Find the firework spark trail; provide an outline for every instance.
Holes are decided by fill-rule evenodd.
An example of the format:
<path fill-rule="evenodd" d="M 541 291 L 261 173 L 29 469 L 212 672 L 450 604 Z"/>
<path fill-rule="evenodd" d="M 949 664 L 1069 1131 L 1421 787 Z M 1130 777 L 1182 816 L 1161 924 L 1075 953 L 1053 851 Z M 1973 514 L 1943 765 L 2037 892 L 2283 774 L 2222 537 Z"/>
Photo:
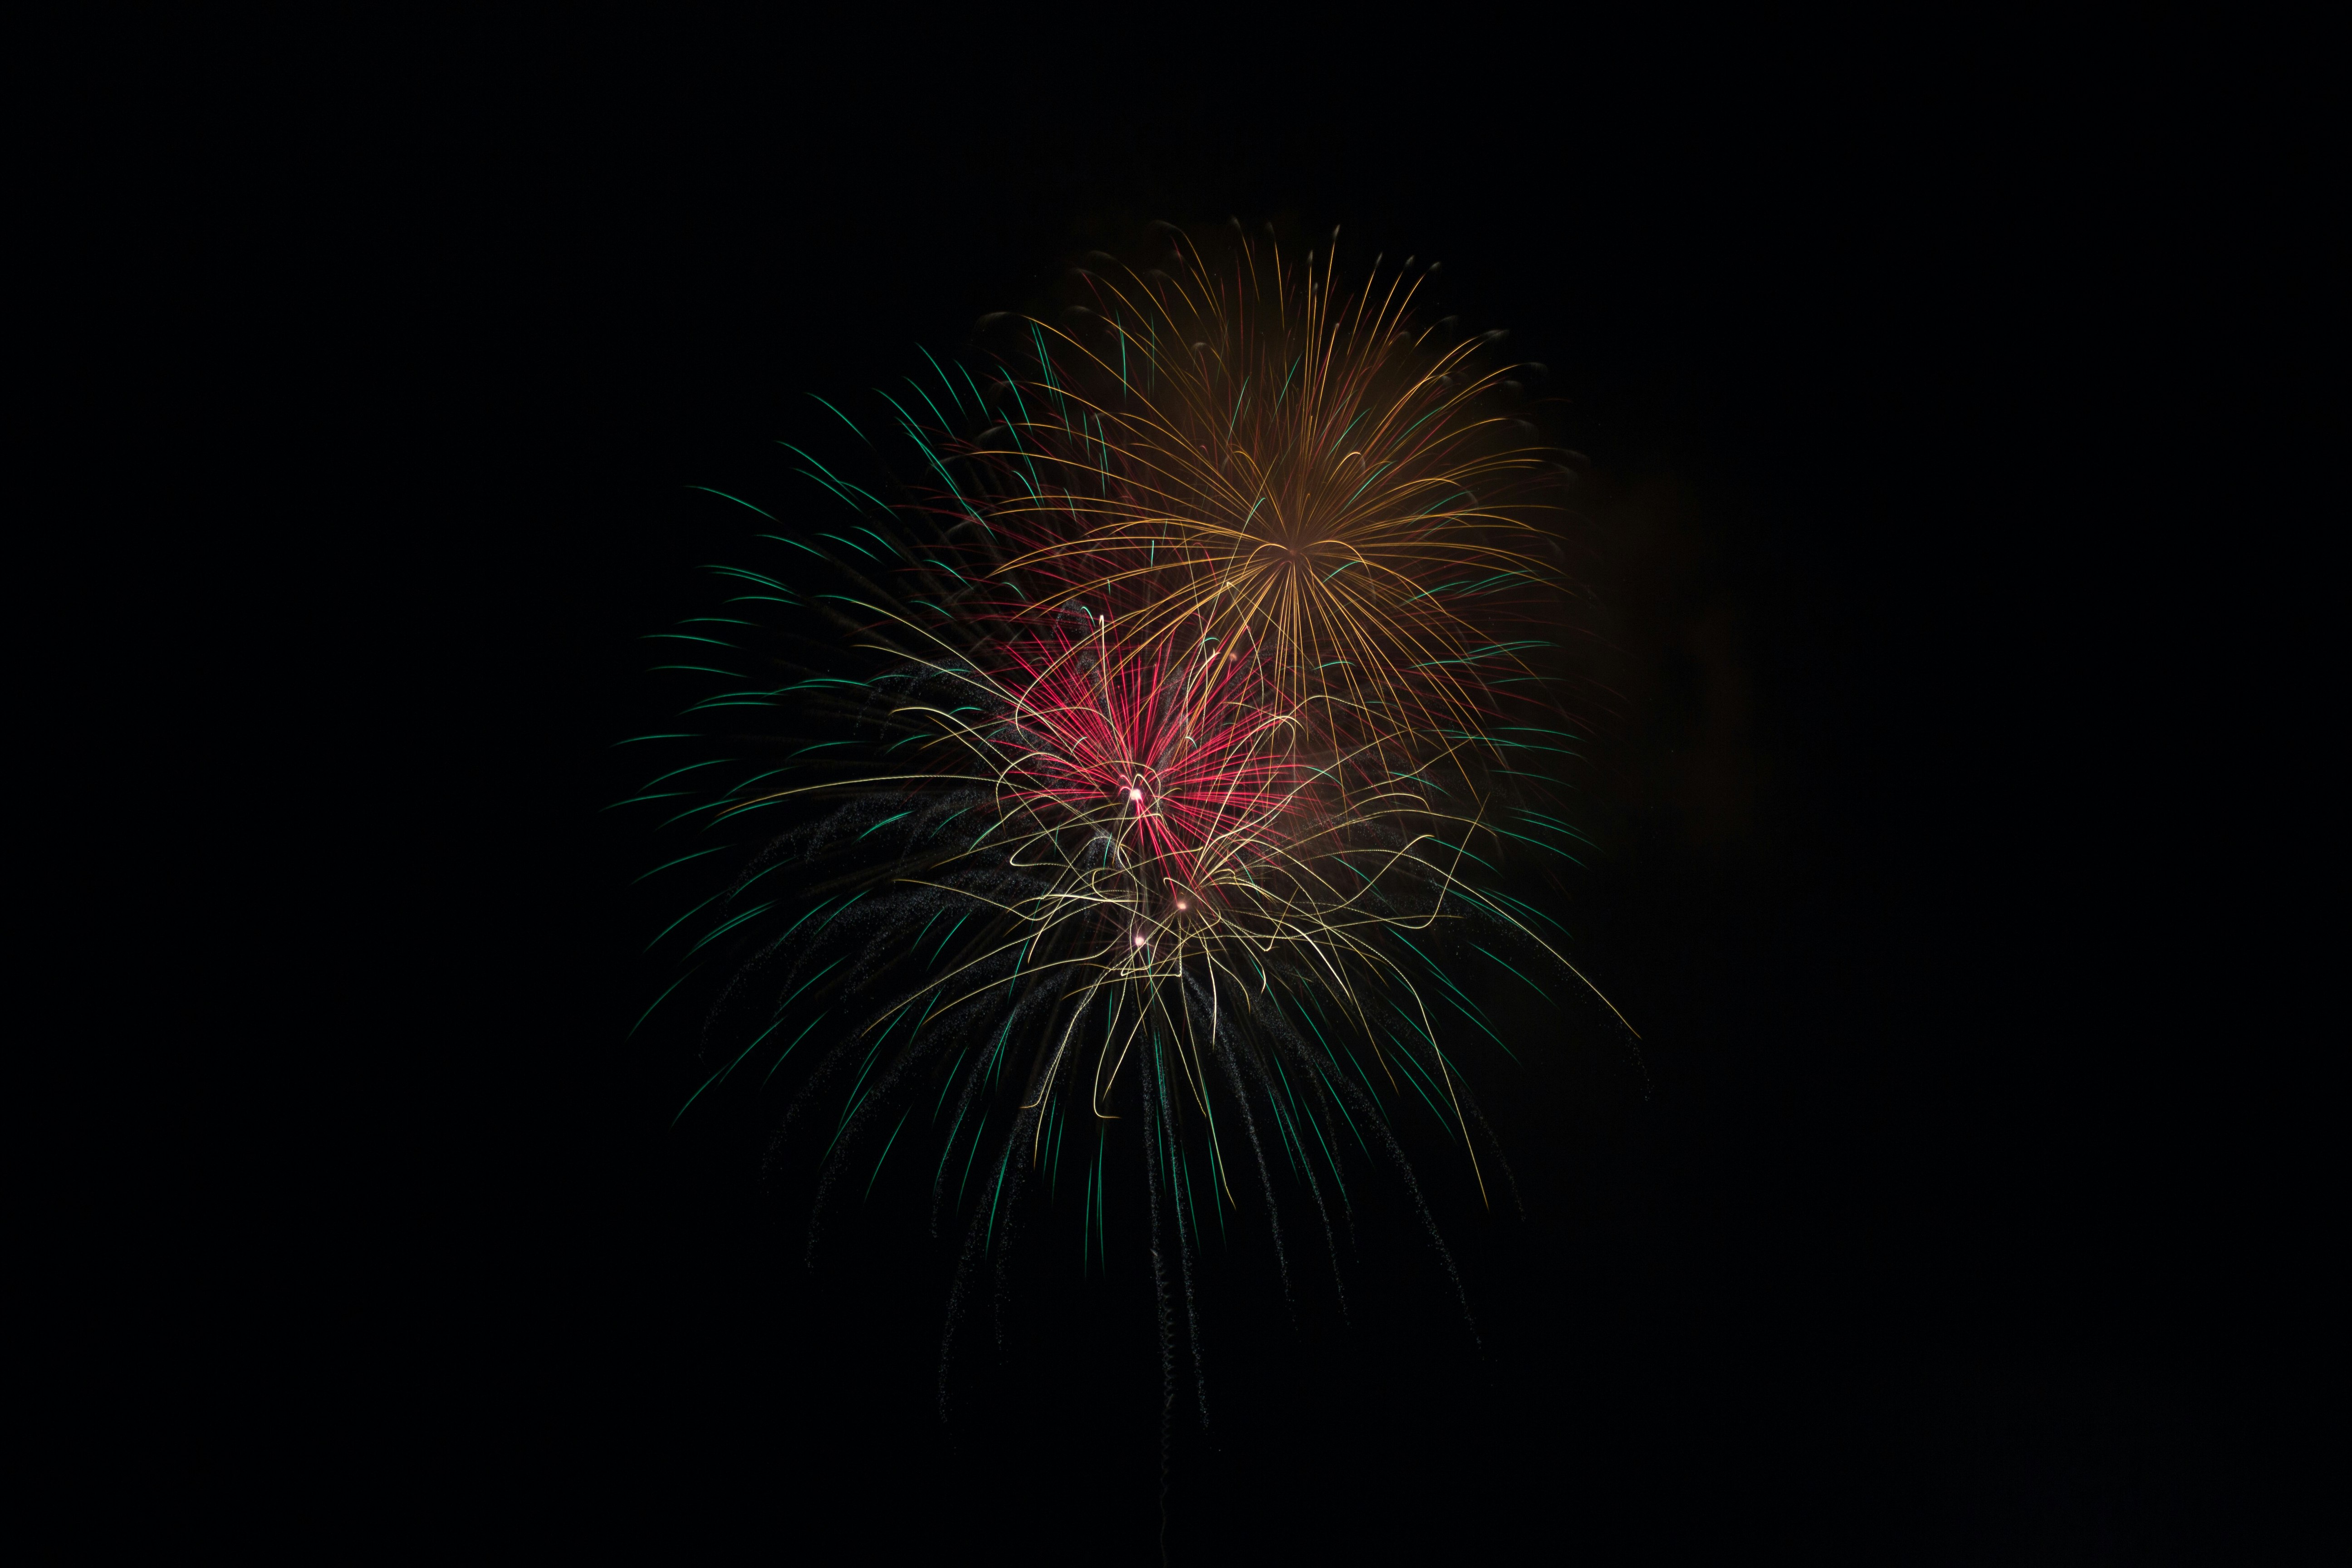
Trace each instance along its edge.
<path fill-rule="evenodd" d="M 703 1032 L 715 1069 L 685 1109 L 735 1078 L 790 1090 L 771 1158 L 824 1136 L 810 1254 L 836 1189 L 871 1194 L 920 1112 L 939 1142 L 931 1204 L 965 1224 L 941 1365 L 980 1268 L 992 1258 L 1002 1302 L 1010 1241 L 1038 1184 L 1054 1193 L 1071 1126 L 1098 1128 L 1080 1217 L 1087 1267 L 1107 1256 L 1105 1158 L 1113 1129 L 1136 1117 L 1168 1399 L 1177 1375 L 1172 1290 L 1181 1286 L 1195 1403 L 1206 1421 L 1197 1283 L 1203 1195 L 1219 1234 L 1254 1185 L 1262 1199 L 1286 1300 L 1296 1300 L 1278 1175 L 1315 1209 L 1344 1310 L 1339 1230 L 1354 1226 L 1347 1149 L 1397 1173 L 1456 1290 L 1462 1287 L 1391 1119 L 1423 1105 L 1487 1194 L 1480 1116 L 1443 1034 L 1507 1044 L 1480 1003 L 1423 943 L 1474 950 L 1544 993 L 1529 971 L 1584 979 L 1532 921 L 1550 918 L 1499 887 L 1496 861 L 1531 847 L 1571 860 L 1582 839 L 1549 803 L 1549 761 L 1581 745 L 1540 671 L 1547 610 L 1565 589 L 1538 489 L 1550 460 L 1492 401 L 1506 374 L 1412 321 L 1417 277 L 1339 291 L 1330 263 L 1242 246 L 1229 266 L 1085 277 L 1087 302 L 1056 325 L 1030 321 L 985 378 L 959 366 L 884 394 L 912 461 L 870 488 L 794 446 L 794 466 L 847 520 L 762 536 L 802 564 L 781 573 L 723 565 L 729 609 L 657 635 L 710 690 L 685 710 L 700 731 L 646 738 L 704 749 L 635 795 L 676 828 L 730 840 L 667 857 L 650 875 L 731 873 L 656 939 L 722 974 Z"/>

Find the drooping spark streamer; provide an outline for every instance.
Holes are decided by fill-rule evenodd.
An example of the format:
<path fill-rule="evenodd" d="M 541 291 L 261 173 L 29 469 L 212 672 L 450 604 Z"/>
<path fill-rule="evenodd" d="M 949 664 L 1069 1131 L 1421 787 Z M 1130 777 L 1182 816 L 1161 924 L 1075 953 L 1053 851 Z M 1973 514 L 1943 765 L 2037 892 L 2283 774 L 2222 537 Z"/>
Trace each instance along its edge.
<path fill-rule="evenodd" d="M 948 1333 L 984 1259 L 1004 1268 L 1017 1211 L 1077 1175 L 1079 1247 L 1090 1269 L 1108 1258 L 1109 1142 L 1137 1144 L 1163 1325 L 1181 1291 L 1195 1404 L 1207 1419 L 1196 1305 L 1199 1249 L 1246 1202 L 1263 1208 L 1286 1291 L 1295 1264 L 1277 1184 L 1312 1208 L 1344 1301 L 1334 1227 L 1350 1208 L 1349 1165 L 1367 1160 L 1399 1173 L 1440 1258 L 1445 1251 L 1393 1123 L 1424 1107 L 1486 1192 L 1494 1153 L 1451 1041 L 1505 1041 L 1449 961 L 1477 952 L 1525 981 L 1577 974 L 1548 915 L 1504 889 L 1496 863 L 1530 848 L 1572 859 L 1581 838 L 1553 805 L 1548 761 L 1580 745 L 1541 670 L 1548 611 L 1566 591 L 1540 491 L 1549 458 L 1491 404 L 1502 373 L 1412 321 L 1417 279 L 1401 274 L 1342 293 L 1328 265 L 1243 244 L 1227 266 L 1080 277 L 1087 300 L 1056 325 L 1029 321 L 982 375 L 957 364 L 882 392 L 902 454 L 873 483 L 787 447 L 832 513 L 806 530 L 763 534 L 794 567 L 715 568 L 743 592 L 660 637 L 684 650 L 673 669 L 716 684 L 684 711 L 693 731 L 645 739 L 689 752 L 634 798 L 698 837 L 647 875 L 707 879 L 710 889 L 659 934 L 689 971 L 705 976 L 703 1042 L 712 1068 L 678 1115 L 740 1088 L 787 1094 L 778 1142 L 822 1147 L 813 1249 L 842 1182 L 866 1194 L 933 1128 L 932 1221 L 964 1229 Z M 1171 1389 L 1180 1346 L 1171 1328 L 1161 1346 Z"/>

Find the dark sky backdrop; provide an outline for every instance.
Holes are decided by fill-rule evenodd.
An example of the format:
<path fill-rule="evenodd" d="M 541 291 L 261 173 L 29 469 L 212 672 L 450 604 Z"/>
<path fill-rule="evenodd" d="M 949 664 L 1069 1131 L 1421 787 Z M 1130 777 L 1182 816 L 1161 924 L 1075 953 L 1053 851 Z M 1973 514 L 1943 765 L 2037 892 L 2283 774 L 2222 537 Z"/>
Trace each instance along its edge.
<path fill-rule="evenodd" d="M 1159 1526 L 1157 1415 L 1147 1302 L 1115 1289 L 1016 1300 L 1003 1360 L 945 1430 L 931 1399 L 945 1275 L 919 1228 L 869 1226 L 815 1274 L 722 1141 L 663 1131 L 686 1067 L 623 1032 L 665 976 L 637 957 L 653 910 L 624 890 L 650 849 L 597 810 L 638 783 L 605 750 L 647 712 L 640 636 L 710 603 L 699 563 L 740 553 L 741 522 L 687 484 L 786 495 L 766 442 L 809 430 L 815 405 L 917 368 L 916 344 L 961 349 L 981 312 L 1038 304 L 1080 251 L 1132 248 L 1146 219 L 1344 229 L 1345 254 L 1440 258 L 1443 307 L 1550 367 L 1551 428 L 1591 458 L 1592 572 L 1619 636 L 1623 693 L 1583 803 L 1605 850 L 1566 902 L 1580 960 L 1644 1031 L 1649 1088 L 1601 1035 L 1522 1014 L 1534 1067 L 1483 1080 L 1528 1202 L 1525 1220 L 1447 1211 L 1484 1343 L 1473 1350 L 1426 1267 L 1376 1226 L 1346 1330 L 1315 1308 L 1294 1335 L 1267 1289 L 1232 1285 L 1210 1371 L 1218 1429 L 1178 1442 L 1170 1500 L 1174 1561 L 1482 1560 L 1511 1549 L 1595 1562 L 1849 1561 L 2164 1561 L 2206 1494 L 2164 1238 L 2206 1224 L 2139 1124 L 2122 1039 L 2056 978 L 2093 874 L 2013 831 L 2058 742 L 2014 693 L 2043 655 L 2077 529 L 2096 289 L 2063 258 L 2100 216 L 2116 158 L 2088 137 L 2031 181 L 2014 176 L 2023 89 L 1614 87 L 1607 52 L 1563 39 L 1439 45 L 1382 74 L 1211 61 L 1152 75 L 906 65 L 875 43 L 605 38 L 502 44 L 454 72 L 468 108 L 437 127 L 464 178 L 408 193 L 430 281 L 474 324 L 446 371 L 470 479 L 430 522 L 465 581 L 426 610 L 432 635 L 496 669 L 476 738 L 495 826 L 448 877 L 464 987 L 448 1036 L 479 1092 L 449 1147 L 464 1190 L 438 1323 L 462 1488 L 516 1486 L 553 1531 L 735 1531 L 795 1561 L 845 1532 L 871 1558 L 929 1552 L 1148 1561 Z"/>

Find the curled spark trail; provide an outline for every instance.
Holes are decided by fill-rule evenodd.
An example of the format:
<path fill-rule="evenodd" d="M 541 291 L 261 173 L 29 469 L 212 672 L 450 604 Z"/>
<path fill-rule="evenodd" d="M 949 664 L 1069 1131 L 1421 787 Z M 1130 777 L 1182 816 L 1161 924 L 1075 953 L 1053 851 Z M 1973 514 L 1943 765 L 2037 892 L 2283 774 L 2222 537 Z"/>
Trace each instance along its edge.
<path fill-rule="evenodd" d="M 1203 1248 L 1252 1205 L 1263 1213 L 1286 1294 L 1297 1262 L 1286 1207 L 1310 1209 L 1344 1305 L 1339 1238 L 1353 1212 L 1350 1171 L 1394 1171 L 1440 1258 L 1445 1250 L 1395 1123 L 1425 1110 L 1490 1202 L 1497 1152 L 1464 1079 L 1463 1049 L 1510 1044 L 1456 965 L 1487 961 L 1548 996 L 1552 978 L 1593 994 L 1540 905 L 1510 891 L 1501 868 L 1538 853 L 1572 862 L 1584 842 L 1559 808 L 1554 764 L 1584 744 L 1559 699 L 1551 639 L 1567 597 L 1553 455 L 1498 406 L 1486 345 L 1417 324 L 1418 276 L 1395 271 L 1349 290 L 1325 262 L 1246 243 L 1211 265 L 1181 241 L 1177 271 L 1087 272 L 1059 321 L 992 320 L 997 352 L 877 391 L 878 431 L 826 405 L 861 440 L 865 470 L 781 445 L 820 508 L 799 528 L 729 492 L 707 492 L 761 518 L 773 564 L 714 566 L 730 596 L 656 638 L 702 694 L 646 746 L 677 752 L 634 797 L 675 838 L 647 878 L 704 884 L 655 938 L 686 970 L 647 1013 L 699 1004 L 708 1068 L 678 1114 L 781 1097 L 772 1157 L 804 1149 L 819 1172 L 810 1249 L 849 1194 L 870 1198 L 893 1158 L 929 1164 L 932 1227 L 962 1231 L 948 1334 L 988 1268 L 1003 1276 L 1021 1216 L 1075 1193 L 1077 1250 L 1089 1271 L 1110 1267 L 1115 1147 L 1137 1159 L 1171 1400 L 1181 1354 L 1205 1423 L 1198 1304 Z"/>

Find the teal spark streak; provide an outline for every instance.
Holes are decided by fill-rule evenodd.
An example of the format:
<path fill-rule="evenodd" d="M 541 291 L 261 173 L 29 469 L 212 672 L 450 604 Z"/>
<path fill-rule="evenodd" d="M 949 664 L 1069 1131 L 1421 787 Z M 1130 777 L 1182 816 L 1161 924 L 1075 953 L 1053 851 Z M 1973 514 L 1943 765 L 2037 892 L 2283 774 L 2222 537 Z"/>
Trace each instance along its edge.
<path fill-rule="evenodd" d="M 777 1011 L 780 1016 L 784 1013 L 793 1001 L 846 960 L 837 959 L 806 981 L 779 1005 Z M 789 928 L 784 936 L 791 935 Z M 795 929 L 799 922 L 795 921 Z M 784 939 L 779 938 L 778 942 Z"/>
<path fill-rule="evenodd" d="M 667 927 L 647 944 L 646 951 L 649 952 L 679 925 L 722 895 L 713 894 Z"/>
<path fill-rule="evenodd" d="M 1474 942 L 1472 945 L 1527 984 L 1548 1002 L 1558 1005 L 1548 992 L 1531 979 L 1493 952 Z"/>
<path fill-rule="evenodd" d="M 932 365 L 936 373 L 940 374 L 943 384 L 958 403 L 960 413 L 962 409 L 960 395 L 955 394 L 952 384 L 945 371 L 927 348 L 918 343 L 919 350 Z"/>
<path fill-rule="evenodd" d="M 1527 902 L 1495 889 L 1481 889 L 1480 898 L 1499 899 L 1515 909 L 1537 915 L 1552 925 L 1565 935 L 1573 935 L 1556 918 Z M 1497 910 L 1507 917 L 1510 919 L 1508 911 Z"/>
<path fill-rule="evenodd" d="M 850 419 L 830 402 L 812 393 L 807 395 L 835 414 L 862 440 L 871 447 L 872 443 Z"/>
<path fill-rule="evenodd" d="M 1317 1119 L 1298 1108 L 1296 1092 L 1278 1055 L 1275 1057 L 1275 1063 L 1283 1081 L 1286 1092 L 1291 1097 L 1294 1111 L 1299 1120 L 1313 1131 L 1326 1157 L 1327 1163 L 1343 1196 L 1345 1193 L 1345 1183 L 1337 1162 L 1322 1134 Z"/>
<path fill-rule="evenodd" d="M 688 950 L 689 955 L 734 928 L 774 907 L 774 901 L 771 900 L 735 916 L 709 932 Z"/>
<path fill-rule="evenodd" d="M 740 797 L 746 789 L 764 779 L 790 771 L 789 765 L 763 771 L 742 781 L 727 790 L 725 798 L 732 799 Z"/>
<path fill-rule="evenodd" d="M 935 951 L 932 959 L 926 968 L 936 965 L 940 954 L 961 928 L 961 924 L 969 920 L 972 911 L 967 911 L 964 915 L 959 918 L 955 924 L 943 938 L 941 942 Z"/>
<path fill-rule="evenodd" d="M 1067 1118 L 1060 1114 L 1058 1100 L 1053 1108 L 1055 1121 L 1054 1145 L 1049 1165 L 1049 1203 L 1057 1190 L 1059 1155 L 1061 1152 L 1063 1137 L 1067 1129 Z"/>
<path fill-rule="evenodd" d="M 1475 861 L 1491 871 L 1496 868 L 1491 864 L 1461 846 L 1456 846 L 1432 835 L 1431 841 Z"/>
<path fill-rule="evenodd" d="M 608 811 L 624 805 L 655 800 L 677 797 L 695 792 L 685 790 L 679 790 L 640 795 L 613 803 L 599 810 Z"/>
<path fill-rule="evenodd" d="M 719 846 L 694 852 L 656 867 L 633 879 L 632 885 L 648 879 L 661 871 L 692 859 L 734 847 L 730 846 Z"/>
<path fill-rule="evenodd" d="M 740 498 L 702 485 L 689 485 L 685 488 L 716 495 L 751 510 L 772 521 L 781 521 L 772 515 Z"/>
<path fill-rule="evenodd" d="M 927 920 L 925 925 L 919 933 L 915 945 L 919 945 L 931 926 L 936 921 L 940 913 L 944 912 L 942 909 L 934 910 Z"/>
<path fill-rule="evenodd" d="M 1330 1074 L 1325 1072 L 1319 1065 L 1310 1064 L 1323 1079 L 1332 1097 L 1333 1104 L 1340 1112 L 1365 1154 L 1370 1157 L 1369 1145 L 1357 1127 Z"/>
<path fill-rule="evenodd" d="M 674 770 L 647 782 L 645 787 L 649 790 L 655 785 L 685 773 L 712 765 L 723 765 L 734 759 L 715 759 L 708 762 L 693 763 Z"/>
<path fill-rule="evenodd" d="M 802 541 L 785 536 L 771 534 L 763 534 L 759 537 L 791 545 L 803 550 L 822 561 L 827 559 L 823 553 Z"/>
<path fill-rule="evenodd" d="M 1393 465 L 1388 462 L 1383 462 L 1368 475 L 1355 492 L 1351 493 L 1346 505 L 1351 505 L 1354 500 L 1389 467 Z"/>
<path fill-rule="evenodd" d="M 841 1122 L 820 1160 L 829 1160 L 835 1150 L 838 1148 L 851 1121 L 858 1110 L 862 1109 L 866 1098 L 861 1096 L 853 1100 L 845 1113 Z"/>
<path fill-rule="evenodd" d="M 1521 1060 L 1498 1034 L 1461 1003 L 1450 995 L 1443 998 L 1484 1032 L 1487 1033 L 1515 1063 Z"/>
<path fill-rule="evenodd" d="M 694 971 L 689 970 L 687 975 L 682 975 L 661 994 L 633 1026 L 626 1037 L 632 1037 L 652 1014 Z"/>
<path fill-rule="evenodd" d="M 817 481 L 835 490 L 856 510 L 856 502 L 848 500 L 847 491 L 854 491 L 874 504 L 877 510 L 887 515 L 890 509 L 860 487 L 833 475 L 830 469 L 810 454 L 791 443 L 779 441 L 778 445 L 784 447 L 814 466 L 824 477 Z M 860 432 L 860 439 L 866 439 Z"/>
<path fill-rule="evenodd" d="M 967 1158 L 967 1165 L 959 1187 L 959 1193 L 955 1207 L 961 1212 L 963 1196 L 968 1189 L 969 1178 L 989 1117 L 988 1113 L 984 1112 L 982 1121 L 975 1130 L 974 1140 Z"/>
<path fill-rule="evenodd" d="M 1585 863 L 1579 858 L 1554 846 L 1506 830 L 1495 827 L 1490 824 L 1486 824 L 1488 830 L 1507 837 L 1517 838 L 1543 848 L 1581 868 Z"/>
<path fill-rule="evenodd" d="M 984 1245 L 988 1248 L 992 1248 L 993 1228 L 1001 1197 L 1004 1176 L 1011 1163 L 1011 1152 L 1009 1148 L 1004 1157 L 1000 1160 L 1000 1166 L 992 1202 Z"/>
<path fill-rule="evenodd" d="M 813 1019 L 782 1052 L 763 1078 L 761 1085 L 763 1089 L 802 1040 L 805 1039 L 810 1032 L 829 1015 L 829 1009 Z"/>
<path fill-rule="evenodd" d="M 1404 1075 L 1405 1082 L 1425 1101 L 1451 1140 L 1454 1136 L 1451 1121 L 1421 1083 L 1422 1069 L 1400 1039 L 1391 1033 L 1391 1040 L 1397 1046 L 1396 1059 L 1407 1069 Z"/>
<path fill-rule="evenodd" d="M 937 1116 L 943 1108 L 945 1094 L 955 1086 L 957 1073 L 969 1052 L 968 1047 L 960 1052 L 956 1062 L 945 1077 L 940 1097 L 936 1102 L 931 1122 L 935 1124 Z"/>
<path fill-rule="evenodd" d="M 903 1128 L 908 1118 L 912 1113 L 910 1109 L 908 1112 L 903 1113 L 899 1123 L 895 1127 L 890 1138 L 877 1162 L 861 1203 L 869 1200 L 872 1189 L 878 1178 L 879 1171 L 895 1143 L 896 1138 Z"/>
<path fill-rule="evenodd" d="M 864 889 L 845 901 L 823 921 L 819 922 L 820 929 L 828 924 L 864 897 L 869 889 Z"/>
<path fill-rule="evenodd" d="M 703 1092 L 731 1072 L 758 1044 L 756 1039 L 723 1068 L 708 1079 L 689 1096 L 673 1121 L 673 1127 L 677 1126 L 686 1112 Z"/>

